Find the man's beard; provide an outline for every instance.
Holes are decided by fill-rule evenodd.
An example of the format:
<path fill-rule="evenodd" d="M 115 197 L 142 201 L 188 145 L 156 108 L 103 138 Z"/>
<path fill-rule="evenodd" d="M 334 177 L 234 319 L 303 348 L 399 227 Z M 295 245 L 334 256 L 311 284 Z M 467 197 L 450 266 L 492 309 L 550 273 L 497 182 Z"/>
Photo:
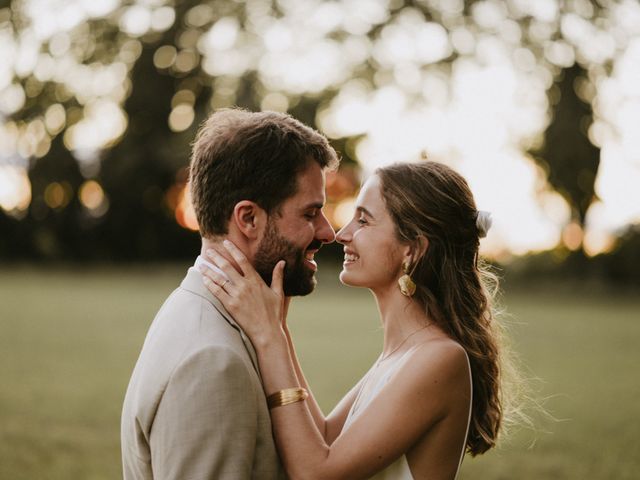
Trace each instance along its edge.
<path fill-rule="evenodd" d="M 286 296 L 303 296 L 312 292 L 317 282 L 314 276 L 314 271 L 305 266 L 305 249 L 319 249 L 323 243 L 315 239 L 307 248 L 299 248 L 278 233 L 275 223 L 270 217 L 266 227 L 265 235 L 259 246 L 255 256 L 255 268 L 258 273 L 267 284 L 271 285 L 273 269 L 279 260 L 286 260 L 284 272 L 283 290 Z"/>

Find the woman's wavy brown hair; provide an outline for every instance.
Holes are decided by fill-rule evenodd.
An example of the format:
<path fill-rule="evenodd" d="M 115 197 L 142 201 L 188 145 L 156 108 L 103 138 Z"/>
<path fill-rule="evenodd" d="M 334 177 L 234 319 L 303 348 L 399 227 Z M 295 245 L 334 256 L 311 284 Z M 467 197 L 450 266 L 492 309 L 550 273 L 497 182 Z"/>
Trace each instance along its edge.
<path fill-rule="evenodd" d="M 414 298 L 424 306 L 429 317 L 435 322 L 453 339 L 462 345 L 469 357 L 473 382 L 473 399 L 471 419 L 466 446 L 469 453 L 474 456 L 494 447 L 503 422 L 505 402 L 503 384 L 503 372 L 510 369 L 501 344 L 502 331 L 494 316 L 492 304 L 497 288 L 497 277 L 488 270 L 479 257 L 479 233 L 476 223 L 477 210 L 473 196 L 465 179 L 451 168 L 437 162 L 423 162 L 415 164 L 397 164 L 378 169 L 375 173 L 380 177 L 382 195 L 396 226 L 397 234 L 401 241 L 415 243 L 422 237 L 428 238 L 428 247 L 424 255 L 414 261 L 412 277 L 417 286 Z"/>

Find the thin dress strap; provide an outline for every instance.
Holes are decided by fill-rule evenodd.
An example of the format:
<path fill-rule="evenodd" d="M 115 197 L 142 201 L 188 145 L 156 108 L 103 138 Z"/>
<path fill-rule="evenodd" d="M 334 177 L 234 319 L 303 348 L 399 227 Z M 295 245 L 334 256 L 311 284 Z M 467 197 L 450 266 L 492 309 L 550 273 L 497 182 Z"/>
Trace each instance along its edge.
<path fill-rule="evenodd" d="M 471 367 L 469 357 L 465 349 L 464 351 L 469 371 L 470 387 L 470 392 L 469 411 L 466 431 L 458 465 L 455 478 L 457 478 L 461 465 L 463 461 L 466 448 L 467 440 L 469 432 L 473 405 L 473 381 Z"/>

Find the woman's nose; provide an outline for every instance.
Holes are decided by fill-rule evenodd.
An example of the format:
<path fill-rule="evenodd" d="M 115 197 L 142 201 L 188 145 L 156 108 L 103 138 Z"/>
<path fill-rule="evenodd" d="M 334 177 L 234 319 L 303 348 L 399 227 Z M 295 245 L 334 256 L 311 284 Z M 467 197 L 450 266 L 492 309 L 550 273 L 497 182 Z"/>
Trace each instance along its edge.
<path fill-rule="evenodd" d="M 339 243 L 344 244 L 350 241 L 351 237 L 349 230 L 348 231 L 349 224 L 348 224 L 344 226 L 336 233 L 336 241 Z"/>

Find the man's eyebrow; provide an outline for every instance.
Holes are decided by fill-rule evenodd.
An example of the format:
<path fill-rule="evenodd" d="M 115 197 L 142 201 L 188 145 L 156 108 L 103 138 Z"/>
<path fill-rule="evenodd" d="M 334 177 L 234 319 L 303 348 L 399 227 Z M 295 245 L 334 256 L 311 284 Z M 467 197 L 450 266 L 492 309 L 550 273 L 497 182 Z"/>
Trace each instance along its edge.
<path fill-rule="evenodd" d="M 304 210 L 313 209 L 320 209 L 324 208 L 324 203 L 322 202 L 314 202 L 316 203 L 311 203 L 305 206 L 304 209 Z"/>
<path fill-rule="evenodd" d="M 359 206 L 355 208 L 357 212 L 361 212 L 365 214 L 373 219 L 375 219 L 375 218 L 371 213 L 371 212 L 364 207 L 363 206 Z"/>

